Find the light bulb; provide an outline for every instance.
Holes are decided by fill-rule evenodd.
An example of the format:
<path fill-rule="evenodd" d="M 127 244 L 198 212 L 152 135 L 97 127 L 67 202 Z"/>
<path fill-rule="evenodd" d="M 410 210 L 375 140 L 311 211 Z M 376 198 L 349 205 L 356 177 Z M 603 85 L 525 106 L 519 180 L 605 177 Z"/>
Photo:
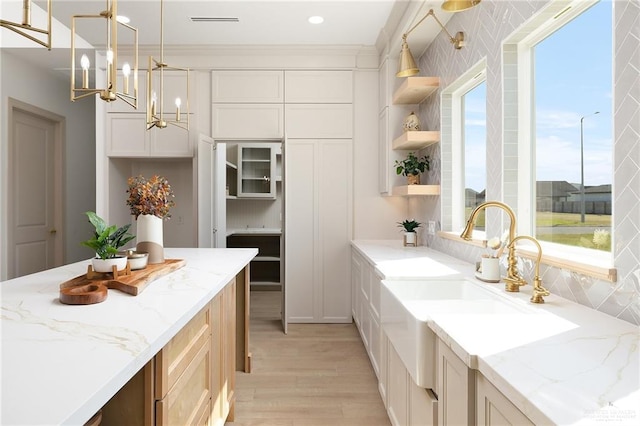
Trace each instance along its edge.
<path fill-rule="evenodd" d="M 176 109 L 176 121 L 180 121 L 181 118 L 180 113 L 181 100 L 178 96 L 175 101 Z"/>
<path fill-rule="evenodd" d="M 130 65 L 126 62 L 123 65 L 122 69 L 123 75 L 127 77 L 130 75 L 131 71 Z"/>
<path fill-rule="evenodd" d="M 81 66 L 83 70 L 88 70 L 90 67 L 90 61 L 87 55 L 85 54 L 83 54 L 81 58 Z"/>
<path fill-rule="evenodd" d="M 108 50 L 106 53 L 106 59 L 109 65 L 113 63 L 114 55 L 112 50 Z"/>
<path fill-rule="evenodd" d="M 157 92 L 153 91 L 151 93 L 151 115 L 154 116 L 155 116 L 156 112 L 156 106 L 157 98 L 156 93 Z"/>
<path fill-rule="evenodd" d="M 181 100 L 178 96 L 175 100 L 175 104 L 177 108 L 180 108 L 181 104 Z"/>

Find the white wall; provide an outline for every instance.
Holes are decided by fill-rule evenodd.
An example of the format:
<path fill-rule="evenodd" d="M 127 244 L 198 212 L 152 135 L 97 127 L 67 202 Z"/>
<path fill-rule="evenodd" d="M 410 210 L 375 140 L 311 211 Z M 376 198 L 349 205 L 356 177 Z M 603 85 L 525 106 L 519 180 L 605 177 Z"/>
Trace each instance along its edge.
<path fill-rule="evenodd" d="M 0 235 L 6 235 L 7 226 L 5 213 L 7 209 L 6 195 L 8 131 L 8 98 L 13 98 L 59 115 L 66 117 L 66 137 L 63 142 L 64 158 L 64 231 L 65 245 L 64 262 L 68 263 L 87 258 L 91 256 L 87 249 L 80 246 L 79 242 L 86 239 L 92 230 L 84 215 L 85 210 L 95 210 L 95 101 L 91 99 L 72 103 L 69 98 L 70 83 L 68 77 L 61 72 L 42 69 L 9 52 L 5 49 L 0 49 L 0 62 L 2 72 L 0 76 L 0 101 L 2 105 L 0 119 L 0 198 Z M 6 279 L 6 238 L 0 238 L 0 279 Z M 46 55 L 48 51 L 42 47 L 41 54 Z"/>

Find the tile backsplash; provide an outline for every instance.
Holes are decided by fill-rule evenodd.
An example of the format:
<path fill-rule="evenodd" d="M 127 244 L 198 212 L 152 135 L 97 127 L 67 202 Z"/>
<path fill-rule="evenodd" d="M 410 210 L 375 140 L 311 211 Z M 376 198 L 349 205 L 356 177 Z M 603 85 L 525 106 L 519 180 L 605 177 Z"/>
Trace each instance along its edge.
<path fill-rule="evenodd" d="M 613 2 L 614 48 L 614 91 L 613 95 L 614 131 L 614 182 L 613 186 L 614 214 L 614 262 L 618 275 L 618 282 L 612 283 L 553 267 L 541 266 L 541 273 L 544 284 L 552 293 L 640 326 L 640 0 L 617 0 Z M 421 75 L 439 76 L 441 89 L 449 85 L 479 60 L 486 57 L 487 70 L 487 199 L 498 199 L 515 206 L 514 200 L 502 193 L 509 177 L 502 174 L 507 140 L 503 138 L 503 111 L 502 62 L 503 58 L 502 41 L 547 5 L 547 1 L 505 1 L 485 0 L 479 6 L 454 16 L 446 26 L 451 30 L 464 31 L 467 38 L 467 46 L 461 50 L 454 50 L 446 37 L 437 37 L 419 60 Z M 411 215 L 424 219 L 443 223 L 441 201 L 447 201 L 448 178 L 442 172 L 442 161 L 434 161 L 428 177 L 433 182 L 441 182 L 443 195 L 439 198 L 428 197 L 410 202 Z M 476 261 L 482 249 L 454 241 L 424 235 L 424 244 L 470 262 Z M 419 118 L 429 129 L 439 130 L 441 121 L 441 96 L 432 96 L 420 106 Z M 437 159 L 447 150 L 446 129 L 442 129 L 442 144 L 427 148 L 424 152 Z M 525 277 L 531 282 L 533 262 L 525 260 L 523 264 Z M 497 229 L 498 215 L 488 218 L 488 227 Z"/>

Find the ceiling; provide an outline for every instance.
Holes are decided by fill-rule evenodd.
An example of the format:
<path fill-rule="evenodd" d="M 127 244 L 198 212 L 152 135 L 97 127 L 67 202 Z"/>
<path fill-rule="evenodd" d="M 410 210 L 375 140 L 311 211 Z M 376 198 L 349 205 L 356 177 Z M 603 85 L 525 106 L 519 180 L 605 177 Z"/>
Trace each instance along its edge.
<path fill-rule="evenodd" d="M 384 26 L 394 29 L 398 18 L 413 5 L 416 12 L 414 23 L 430 8 L 434 8 L 443 23 L 447 22 L 451 15 L 440 10 L 441 0 L 163 0 L 164 18 L 163 45 L 170 50 L 172 46 L 287 45 L 329 45 L 374 46 Z M 138 29 L 139 44 L 142 51 L 146 45 L 151 48 L 160 44 L 161 0 L 119 0 L 117 14 L 130 17 L 130 25 Z M 10 49 L 26 59 L 56 69 L 68 68 L 69 30 L 66 37 L 57 37 L 54 31 L 54 49 L 45 56 L 34 42 L 27 41 L 33 49 Z M 71 16 L 80 14 L 97 15 L 106 8 L 107 0 L 52 0 L 53 17 L 67 28 L 71 28 Z M 77 33 L 97 49 L 105 45 L 105 26 L 102 19 L 77 19 Z M 441 30 L 434 23 L 421 25 L 411 36 L 410 43 L 415 54 L 419 54 Z M 7 13 L 9 4 L 16 3 L 15 7 L 20 11 L 22 0 L 2 0 L 1 18 L 18 22 L 21 16 L 2 16 Z M 191 17 L 238 18 L 238 22 L 192 22 Z M 13 33 L 3 28 L 0 31 L 0 47 L 4 48 Z M 324 18 L 324 23 L 317 25 L 309 24 L 308 17 L 318 14 Z M 33 0 L 34 4 L 46 9 L 46 0 Z M 118 35 L 121 42 L 124 31 L 119 31 Z M 34 11 L 33 24 L 38 27 Z"/>

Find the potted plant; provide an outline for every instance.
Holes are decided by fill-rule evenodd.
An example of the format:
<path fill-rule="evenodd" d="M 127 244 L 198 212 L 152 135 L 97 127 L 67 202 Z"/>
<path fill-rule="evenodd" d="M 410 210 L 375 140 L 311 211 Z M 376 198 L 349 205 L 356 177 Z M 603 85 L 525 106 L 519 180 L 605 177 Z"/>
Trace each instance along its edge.
<path fill-rule="evenodd" d="M 115 265 L 118 271 L 125 270 L 127 262 L 127 257 L 118 254 L 118 249 L 123 246 L 136 237 L 128 233 L 130 223 L 119 228 L 115 225 L 107 225 L 105 221 L 94 212 L 90 211 L 85 213 L 88 217 L 89 221 L 95 228 L 94 237 L 80 243 L 90 248 L 95 251 L 96 257 L 92 259 L 92 264 L 94 272 L 112 272 L 112 266 Z"/>
<path fill-rule="evenodd" d="M 404 221 L 398 222 L 398 226 L 404 229 L 404 237 L 403 242 L 404 246 L 417 246 L 417 236 L 416 229 L 422 224 L 413 219 L 410 220 L 406 219 Z"/>
<path fill-rule="evenodd" d="M 420 173 L 430 170 L 430 157 L 428 156 L 417 157 L 413 152 L 410 152 L 405 160 L 396 160 L 395 165 L 397 174 L 406 176 L 409 185 L 416 184 L 420 184 Z"/>
<path fill-rule="evenodd" d="M 164 263 L 163 236 L 162 222 L 170 218 L 170 209 L 176 204 L 173 200 L 174 194 L 167 179 L 161 176 L 155 175 L 148 179 L 139 175 L 128 179 L 128 197 L 126 202 L 137 222 L 137 240 L 136 251 L 149 253 L 148 263 L 153 264 Z"/>

